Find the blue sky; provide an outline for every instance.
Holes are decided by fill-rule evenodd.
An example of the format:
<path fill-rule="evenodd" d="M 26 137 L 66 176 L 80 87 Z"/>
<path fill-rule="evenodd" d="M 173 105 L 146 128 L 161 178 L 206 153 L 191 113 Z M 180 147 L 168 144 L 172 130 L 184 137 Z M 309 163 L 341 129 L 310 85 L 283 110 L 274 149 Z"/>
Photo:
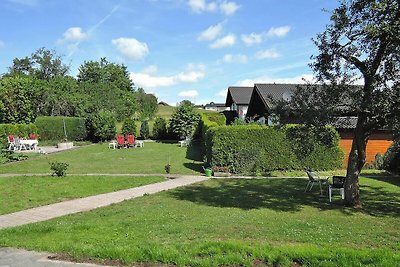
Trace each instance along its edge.
<path fill-rule="evenodd" d="M 186 0 L 1 0 L 0 33 L 0 73 L 6 72 L 13 59 L 28 56 L 39 48 L 55 49 L 63 58 L 65 63 L 70 65 L 70 75 L 76 76 L 80 65 L 86 60 L 98 60 L 104 56 L 110 61 L 126 65 L 135 84 L 156 95 L 159 100 L 174 104 L 184 99 L 188 99 L 195 103 L 224 102 L 227 88 L 234 85 L 250 86 L 255 83 L 272 82 L 280 83 L 301 82 L 301 77 L 311 78 L 312 74 L 308 66 L 311 55 L 317 52 L 311 40 L 317 33 L 322 31 L 329 20 L 329 14 L 321 9 L 333 10 L 339 2 L 332 0 Z"/>

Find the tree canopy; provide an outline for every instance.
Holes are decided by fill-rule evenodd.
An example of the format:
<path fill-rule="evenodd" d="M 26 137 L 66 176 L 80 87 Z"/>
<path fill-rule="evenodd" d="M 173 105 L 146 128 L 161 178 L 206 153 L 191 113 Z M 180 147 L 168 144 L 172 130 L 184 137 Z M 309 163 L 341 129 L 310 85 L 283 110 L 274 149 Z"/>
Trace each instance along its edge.
<path fill-rule="evenodd" d="M 400 89 L 399 85 L 400 63 L 400 5 L 398 0 L 342 0 L 337 8 L 332 11 L 329 25 L 327 25 L 325 31 L 319 34 L 313 39 L 319 53 L 312 57 L 313 61 L 311 67 L 315 74 L 318 85 L 310 84 L 298 88 L 290 103 L 292 109 L 299 113 L 301 118 L 309 118 L 312 123 L 325 122 L 332 119 L 339 114 L 352 115 L 357 117 L 357 123 L 354 133 L 353 143 L 348 163 L 347 176 L 345 187 L 345 197 L 348 204 L 352 206 L 361 206 L 358 178 L 366 158 L 366 147 L 371 131 L 397 124 L 400 116 Z"/>

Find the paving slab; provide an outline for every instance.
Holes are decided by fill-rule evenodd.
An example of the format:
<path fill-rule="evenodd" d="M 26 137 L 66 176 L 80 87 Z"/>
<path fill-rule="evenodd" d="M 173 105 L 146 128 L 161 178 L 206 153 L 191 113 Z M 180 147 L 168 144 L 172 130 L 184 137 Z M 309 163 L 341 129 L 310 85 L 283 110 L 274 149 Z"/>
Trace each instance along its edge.
<path fill-rule="evenodd" d="M 48 258 L 54 256 L 54 254 L 43 252 L 26 251 L 26 250 L 11 248 L 0 248 L 0 267 L 100 267 L 100 265 L 91 264 L 85 263 L 77 263 L 62 261 L 57 261 Z M 103 267 L 106 265 L 101 265 Z"/>
<path fill-rule="evenodd" d="M 43 221 L 62 216 L 91 210 L 138 197 L 140 197 L 146 194 L 151 194 L 163 191 L 168 190 L 206 180 L 207 178 L 203 176 L 181 176 L 181 177 L 153 184 L 107 193 L 62 202 L 39 207 L 26 210 L 3 215 L 0 216 L 0 229 L 5 228 Z"/>

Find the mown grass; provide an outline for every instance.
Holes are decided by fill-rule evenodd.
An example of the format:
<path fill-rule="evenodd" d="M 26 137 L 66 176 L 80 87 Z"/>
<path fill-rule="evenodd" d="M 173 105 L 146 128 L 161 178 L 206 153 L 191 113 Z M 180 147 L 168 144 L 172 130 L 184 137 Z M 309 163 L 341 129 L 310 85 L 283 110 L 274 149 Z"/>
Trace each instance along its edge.
<path fill-rule="evenodd" d="M 165 264 L 183 266 L 276 266 L 291 266 L 295 262 L 305 266 L 400 266 L 400 179 L 392 177 L 363 177 L 361 181 L 361 194 L 364 206 L 356 210 L 344 207 L 341 199 L 336 194 L 333 202 L 329 203 L 326 196 L 320 196 L 317 189 L 309 193 L 303 193 L 307 180 L 295 178 L 283 179 L 252 179 L 210 180 L 203 183 L 140 198 L 86 213 L 77 214 L 40 223 L 0 231 L 0 246 L 10 246 L 61 253 L 78 260 L 94 259 L 98 261 L 109 261 L 127 264 L 139 263 L 152 264 Z"/>
<path fill-rule="evenodd" d="M 133 174 L 142 173 L 146 174 L 155 173 L 165 173 L 164 167 L 167 163 L 171 163 L 171 173 L 192 174 L 200 172 L 203 164 L 201 160 L 200 150 L 197 143 L 187 149 L 186 147 L 181 147 L 176 143 L 146 142 L 143 148 L 118 149 L 113 150 L 108 148 L 108 143 L 92 145 L 54 154 L 42 155 L 33 159 L 11 164 L 0 165 L 0 173 L 15 173 L 19 174 L 34 173 L 50 173 L 49 161 L 59 161 L 68 163 L 69 165 L 67 172 L 71 174 L 103 173 L 108 174 L 114 174 L 118 173 L 125 174 Z"/>
<path fill-rule="evenodd" d="M 64 177 L 40 176 L 21 176 L 17 177 L 0 177 L 0 214 L 4 214 L 36 207 L 77 198 L 125 189 L 163 181 L 166 178 L 158 177 L 106 176 L 70 176 Z"/>

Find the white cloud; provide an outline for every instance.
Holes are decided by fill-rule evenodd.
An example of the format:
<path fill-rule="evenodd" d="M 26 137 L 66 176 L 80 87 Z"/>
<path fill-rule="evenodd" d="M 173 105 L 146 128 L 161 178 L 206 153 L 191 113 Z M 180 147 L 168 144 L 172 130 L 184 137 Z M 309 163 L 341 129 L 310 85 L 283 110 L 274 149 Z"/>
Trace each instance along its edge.
<path fill-rule="evenodd" d="M 291 27 L 289 26 L 284 26 L 275 28 L 274 27 L 270 28 L 266 34 L 269 37 L 282 37 L 286 36 L 289 31 L 290 31 Z"/>
<path fill-rule="evenodd" d="M 79 27 L 72 27 L 68 29 L 63 33 L 63 39 L 62 37 L 61 41 L 66 42 L 80 42 L 87 39 L 88 38 L 88 34 L 82 31 L 83 30 Z"/>
<path fill-rule="evenodd" d="M 220 91 L 215 95 L 221 97 L 226 97 L 227 95 L 227 89 L 225 89 Z"/>
<path fill-rule="evenodd" d="M 179 73 L 174 75 L 164 76 L 156 76 L 142 71 L 137 73 L 132 72 L 130 75 L 131 80 L 138 86 L 144 88 L 149 88 L 166 87 L 171 86 L 182 83 L 194 83 L 200 81 L 205 75 L 205 67 L 202 65 L 189 65 L 185 71 Z"/>
<path fill-rule="evenodd" d="M 219 34 L 222 30 L 223 26 L 222 23 L 218 23 L 220 24 L 210 26 L 205 30 L 199 34 L 198 39 L 199 40 L 211 41 L 215 39 Z"/>
<path fill-rule="evenodd" d="M 221 48 L 229 46 L 233 46 L 235 44 L 236 40 L 236 36 L 233 34 L 229 34 L 224 37 L 217 39 L 214 43 L 210 44 L 210 48 L 214 48 L 213 49 L 217 48 Z"/>
<path fill-rule="evenodd" d="M 296 83 L 301 84 L 305 83 L 304 79 L 307 81 L 313 81 L 315 77 L 313 75 L 309 74 L 305 74 L 293 77 L 281 78 L 277 77 L 263 76 L 255 78 L 249 79 L 241 80 L 236 83 L 239 86 L 254 86 L 255 83 L 281 83 L 285 84 L 292 83 Z"/>
<path fill-rule="evenodd" d="M 147 55 L 149 54 L 149 50 L 147 44 L 141 42 L 134 38 L 120 38 L 116 39 L 112 39 L 112 44 L 115 45 L 120 54 L 128 59 L 133 61 L 142 59 Z"/>
<path fill-rule="evenodd" d="M 262 59 L 271 59 L 280 57 L 280 54 L 274 49 L 265 49 L 267 50 L 258 51 L 255 56 L 256 58 L 261 60 Z"/>
<path fill-rule="evenodd" d="M 229 16 L 233 15 L 240 7 L 240 5 L 239 5 L 234 2 L 225 0 L 223 1 L 220 0 L 216 1 L 212 1 L 208 2 L 207 0 L 188 0 L 187 3 L 191 9 L 193 11 L 197 13 L 208 12 L 212 12 L 219 11 L 224 14 L 224 15 Z"/>
<path fill-rule="evenodd" d="M 220 8 L 222 12 L 223 13 L 228 16 L 233 15 L 240 7 L 239 5 L 234 2 L 231 2 L 225 1 L 220 4 Z"/>
<path fill-rule="evenodd" d="M 245 45 L 249 46 L 260 43 L 264 40 L 263 34 L 259 34 L 252 32 L 254 33 L 252 33 L 248 35 L 242 35 L 241 38 Z"/>
<path fill-rule="evenodd" d="M 194 98 L 198 96 L 198 91 L 194 90 L 189 90 L 187 91 L 183 91 L 178 93 L 178 96 L 182 98 Z"/>
<path fill-rule="evenodd" d="M 153 65 L 151 65 L 142 70 L 142 73 L 151 74 L 152 74 L 156 73 L 158 69 L 157 66 Z"/>
<path fill-rule="evenodd" d="M 217 9 L 217 5 L 215 2 L 207 3 L 206 0 L 189 0 L 188 3 L 188 4 L 193 11 L 199 13 L 206 11 L 214 11 Z"/>
<path fill-rule="evenodd" d="M 277 37 L 281 38 L 286 36 L 289 32 L 291 28 L 290 26 L 283 26 L 279 27 L 271 27 L 268 31 L 264 32 L 258 33 L 253 32 L 249 34 L 245 34 L 241 35 L 241 39 L 244 43 L 245 45 L 249 46 L 261 43 L 267 39 L 268 38 Z"/>
<path fill-rule="evenodd" d="M 238 54 L 225 54 L 223 58 L 222 57 L 222 62 L 227 63 L 247 63 L 248 59 L 246 55 Z"/>

